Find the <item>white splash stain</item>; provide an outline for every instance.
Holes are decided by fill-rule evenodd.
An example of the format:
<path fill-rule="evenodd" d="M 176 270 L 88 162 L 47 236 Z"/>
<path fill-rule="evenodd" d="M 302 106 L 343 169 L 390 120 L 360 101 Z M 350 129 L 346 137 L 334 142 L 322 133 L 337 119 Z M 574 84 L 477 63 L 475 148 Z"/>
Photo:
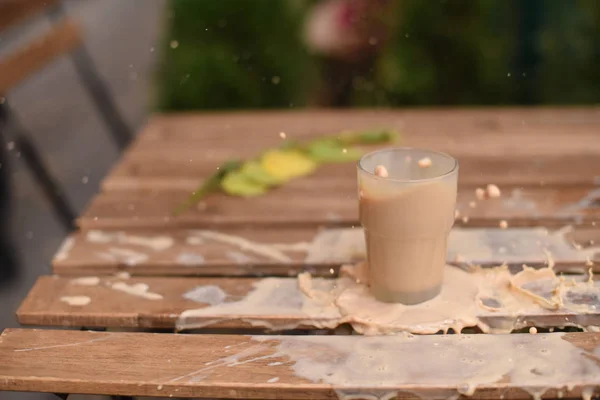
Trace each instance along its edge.
<path fill-rule="evenodd" d="M 71 251 L 75 244 L 75 238 L 70 236 L 65 239 L 61 245 L 59 249 L 55 255 L 53 261 L 58 262 L 66 260 L 69 256 L 70 251 Z"/>
<path fill-rule="evenodd" d="M 149 257 L 147 254 L 143 253 L 134 250 L 123 248 L 119 248 L 113 247 L 108 249 L 104 252 L 97 252 L 95 253 L 97 257 L 110 261 L 122 262 L 128 265 L 135 265 L 147 261 Z"/>
<path fill-rule="evenodd" d="M 14 352 L 25 352 L 42 350 L 49 349 L 68 347 L 81 346 L 91 343 L 105 341 L 115 337 L 111 333 L 104 333 L 102 337 L 97 338 L 84 341 L 64 344 L 58 344 L 54 345 L 37 347 L 29 348 L 22 348 L 14 349 Z"/>
<path fill-rule="evenodd" d="M 356 332 L 366 335 L 394 335 L 404 332 L 418 334 L 431 334 L 452 330 L 459 333 L 466 327 L 478 327 L 484 332 L 506 333 L 522 326 L 519 317 L 572 313 L 595 313 L 600 304 L 600 282 L 589 283 L 581 278 L 577 281 L 558 279 L 550 268 L 535 270 L 526 269 L 513 276 L 507 267 L 485 268 L 473 268 L 472 272 L 456 267 L 447 266 L 444 275 L 444 285 L 440 295 L 429 301 L 412 306 L 377 302 L 365 284 L 356 282 L 361 270 L 348 266 L 343 266 L 337 279 L 315 278 L 306 273 L 300 274 L 297 279 L 283 278 L 266 278 L 253 282 L 253 289 L 246 295 L 237 300 L 185 311 L 178 317 L 177 330 L 201 328 L 222 321 L 236 319 L 253 325 L 275 330 L 292 329 L 302 325 L 331 329 L 346 323 L 350 323 Z M 567 320 L 563 325 L 575 325 L 576 321 Z M 548 318 L 548 323 L 557 324 L 556 319 Z M 550 297 L 548 293 L 560 293 Z"/>
<path fill-rule="evenodd" d="M 118 261 L 118 257 L 115 255 L 110 253 L 104 252 L 95 252 L 94 255 L 99 258 L 108 261 L 116 262 Z"/>
<path fill-rule="evenodd" d="M 549 232 L 544 228 L 512 228 L 507 230 L 489 229 L 455 229 L 451 231 L 448 241 L 448 259 L 459 253 L 469 262 L 476 264 L 497 261 L 507 262 L 538 263 L 547 261 L 550 253 L 555 261 L 585 262 L 589 258 L 594 258 L 595 254 L 600 252 L 600 246 L 593 246 L 583 249 L 574 247 L 572 242 L 568 240 L 566 235 L 573 229 L 568 226 L 553 232 Z"/>
<path fill-rule="evenodd" d="M 199 286 L 185 293 L 184 293 L 183 297 L 196 302 L 208 304 L 214 306 L 223 303 L 227 295 L 220 287 L 213 285 L 209 285 L 205 286 Z"/>
<path fill-rule="evenodd" d="M 165 381 L 164 383 L 171 383 L 184 380 L 191 383 L 201 381 L 210 376 L 213 370 L 222 366 L 232 367 L 251 363 L 257 361 L 270 358 L 270 355 L 260 356 L 255 356 L 268 349 L 268 346 L 259 343 L 248 347 L 238 353 L 230 355 L 205 363 L 205 366 L 201 368 L 182 375 L 176 376 Z M 236 397 L 235 391 L 231 390 L 230 393 L 230 397 Z"/>
<path fill-rule="evenodd" d="M 594 393 L 595 390 L 594 387 L 586 387 L 582 389 L 582 400 L 592 400 Z"/>
<path fill-rule="evenodd" d="M 314 238 L 310 245 L 305 261 L 307 263 L 348 262 L 354 259 L 361 260 L 365 259 L 366 251 L 364 232 L 362 228 L 353 228 L 349 229 L 326 229 L 319 232 Z"/>
<path fill-rule="evenodd" d="M 204 239 L 201 238 L 196 236 L 188 236 L 190 237 L 186 237 L 186 243 L 190 245 L 202 245 L 205 243 Z"/>
<path fill-rule="evenodd" d="M 225 254 L 226 257 L 231 260 L 238 264 L 247 264 L 252 263 L 257 261 L 257 260 L 241 252 L 237 251 L 226 251 Z"/>
<path fill-rule="evenodd" d="M 307 242 L 299 242 L 295 243 L 279 243 L 271 244 L 270 246 L 277 250 L 293 252 L 306 252 L 310 249 L 311 243 Z"/>
<path fill-rule="evenodd" d="M 269 366 L 276 366 L 281 365 L 284 363 L 282 362 L 272 362 L 267 365 Z"/>
<path fill-rule="evenodd" d="M 510 197 L 505 196 L 497 199 L 505 210 L 518 211 L 527 213 L 531 217 L 535 218 L 541 216 L 536 201 L 526 198 L 523 194 L 523 189 L 516 188 L 511 191 Z"/>
<path fill-rule="evenodd" d="M 120 291 L 134 296 L 144 298 L 150 300 L 157 300 L 164 299 L 162 295 L 157 293 L 149 292 L 149 287 L 147 284 L 143 283 L 128 284 L 124 282 L 116 282 L 109 286 L 114 290 Z"/>
<path fill-rule="evenodd" d="M 268 378 L 267 383 L 274 383 L 278 382 L 280 378 L 278 377 L 274 377 L 269 379 Z"/>
<path fill-rule="evenodd" d="M 289 359 L 295 376 L 317 383 L 332 385 L 335 390 L 348 398 L 392 398 L 401 390 L 408 388 L 418 397 L 425 398 L 435 389 L 436 398 L 457 398 L 459 394 L 476 394 L 478 388 L 497 387 L 499 381 L 506 382 L 506 387 L 521 388 L 533 394 L 542 394 L 550 389 L 561 390 L 577 382 L 577 387 L 597 387 L 600 383 L 600 366 L 584 355 L 581 349 L 565 340 L 563 334 L 542 334 L 537 337 L 526 335 L 375 336 L 371 337 L 349 336 L 283 336 L 274 338 L 269 336 L 253 336 L 251 340 L 261 343 L 278 341 L 275 352 L 270 357 Z M 591 392 L 584 389 L 586 396 Z"/>
<path fill-rule="evenodd" d="M 237 247 L 242 251 L 246 251 L 277 261 L 287 263 L 292 262 L 291 258 L 271 245 L 257 243 L 241 237 L 212 231 L 195 231 L 194 234 L 204 239 L 215 241 L 231 245 Z"/>
<path fill-rule="evenodd" d="M 91 276 L 93 277 L 83 277 L 71 279 L 70 282 L 71 284 L 85 286 L 95 286 L 99 284 L 100 282 L 100 278 L 95 276 Z"/>
<path fill-rule="evenodd" d="M 320 319 L 310 322 L 319 327 L 335 327 L 340 316 L 336 307 L 324 307 L 313 299 L 303 296 L 299 289 L 297 279 L 273 278 L 266 278 L 255 282 L 252 291 L 238 301 L 220 303 L 214 306 L 187 310 L 181 313 L 177 322 L 177 329 L 181 330 L 201 328 L 220 320 L 234 317 L 247 316 L 246 321 L 257 326 L 282 329 L 286 328 L 286 324 L 276 320 L 272 323 L 260 318 L 264 316 L 289 315 L 309 319 L 314 315 L 318 315 Z M 290 324 L 290 329 L 298 326 L 299 322 L 295 321 Z"/>
<path fill-rule="evenodd" d="M 68 304 L 71 306 L 83 306 L 87 305 L 91 303 L 91 298 L 87 296 L 62 296 L 61 298 L 60 296 L 60 301 Z"/>
<path fill-rule="evenodd" d="M 174 238 L 167 236 L 146 236 L 130 235 L 122 231 L 116 232 L 107 232 L 96 230 L 89 230 L 86 235 L 86 240 L 93 243 L 110 243 L 135 245 L 145 247 L 155 251 L 163 251 L 173 246 L 174 242 Z"/>
<path fill-rule="evenodd" d="M 124 280 L 130 279 L 131 278 L 131 274 L 125 271 L 119 271 L 121 272 L 117 272 L 114 276 L 119 279 Z"/>
<path fill-rule="evenodd" d="M 583 211 L 594 206 L 594 203 L 600 200 L 600 188 L 598 188 L 590 191 L 582 198 L 578 201 L 574 203 L 566 205 L 557 211 L 556 216 L 562 216 L 569 217 L 575 214 L 579 214 Z"/>
<path fill-rule="evenodd" d="M 197 254 L 187 252 L 183 252 L 177 255 L 176 261 L 178 264 L 187 265 L 195 265 L 204 264 L 205 260 L 204 256 Z"/>
<path fill-rule="evenodd" d="M 333 212 L 327 212 L 325 216 L 325 218 L 329 221 L 336 222 L 341 220 L 342 218 L 342 217 L 339 213 Z"/>
<path fill-rule="evenodd" d="M 545 263 L 548 251 L 555 261 L 583 262 L 594 259 L 595 255 L 600 253 L 600 244 L 594 244 L 586 248 L 577 247 L 566 236 L 573 230 L 569 225 L 559 230 L 550 233 L 544 228 L 515 228 L 505 229 L 475 228 L 469 229 L 455 228 L 449 233 L 447 255 L 446 259 L 450 262 L 454 262 L 458 259 L 468 263 L 483 264 L 502 261 L 508 263 Z M 327 229 L 320 232 L 315 236 L 305 259 L 305 263 L 319 263 L 350 262 L 354 260 L 365 260 L 366 252 L 363 229 L 358 228 L 351 229 Z"/>

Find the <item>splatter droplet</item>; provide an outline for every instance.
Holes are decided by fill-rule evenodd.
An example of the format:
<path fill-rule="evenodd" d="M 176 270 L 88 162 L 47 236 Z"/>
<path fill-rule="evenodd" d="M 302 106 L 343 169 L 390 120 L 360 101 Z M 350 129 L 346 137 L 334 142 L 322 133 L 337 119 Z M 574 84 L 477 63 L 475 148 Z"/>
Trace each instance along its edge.
<path fill-rule="evenodd" d="M 432 161 L 429 157 L 425 157 L 421 159 L 418 162 L 419 167 L 423 168 L 427 168 L 431 166 L 432 165 Z"/>
<path fill-rule="evenodd" d="M 495 198 L 500 197 L 501 193 L 500 189 L 496 185 L 492 184 L 488 184 L 487 187 L 487 193 L 490 198 Z"/>
<path fill-rule="evenodd" d="M 384 165 L 377 165 L 374 170 L 374 174 L 381 177 L 387 177 L 390 175 Z"/>

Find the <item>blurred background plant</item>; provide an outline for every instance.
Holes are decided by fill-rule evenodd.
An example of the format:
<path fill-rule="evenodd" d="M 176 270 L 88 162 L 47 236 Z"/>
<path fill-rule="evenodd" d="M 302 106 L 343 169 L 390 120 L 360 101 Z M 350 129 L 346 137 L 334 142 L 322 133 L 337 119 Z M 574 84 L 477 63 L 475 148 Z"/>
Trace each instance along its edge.
<path fill-rule="evenodd" d="M 185 0 L 172 0 L 159 71 L 158 108 L 165 110 L 252 108 L 280 108 L 316 105 L 331 106 L 499 105 L 518 104 L 579 104 L 600 102 L 600 2 L 596 0 L 508 0 L 504 1 L 490 0 L 322 0 L 229 0 L 225 2 Z"/>

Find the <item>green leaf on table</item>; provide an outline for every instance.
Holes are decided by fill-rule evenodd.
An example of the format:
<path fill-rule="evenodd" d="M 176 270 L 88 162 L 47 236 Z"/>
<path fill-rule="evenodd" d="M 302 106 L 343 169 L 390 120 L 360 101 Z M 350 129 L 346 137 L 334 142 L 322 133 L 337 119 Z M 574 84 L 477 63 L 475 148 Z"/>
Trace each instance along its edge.
<path fill-rule="evenodd" d="M 250 161 L 243 164 L 241 169 L 241 173 L 249 180 L 262 185 L 267 186 L 275 186 L 281 184 L 286 180 L 268 174 L 262 166 L 258 161 Z"/>
<path fill-rule="evenodd" d="M 369 145 L 374 144 L 395 143 L 399 138 L 399 133 L 393 131 L 383 130 L 374 130 L 376 131 L 349 132 L 340 134 L 338 138 L 339 142 L 348 145 Z"/>
<path fill-rule="evenodd" d="M 281 144 L 278 149 L 287 150 L 296 149 L 302 146 L 301 145 L 297 140 L 293 139 L 285 139 Z"/>
<path fill-rule="evenodd" d="M 267 189 L 267 186 L 251 180 L 240 171 L 231 171 L 221 180 L 221 187 L 227 194 L 244 197 L 254 197 L 265 193 Z"/>
<path fill-rule="evenodd" d="M 266 172 L 268 174 L 284 181 L 297 177 L 308 175 L 316 169 L 317 165 L 313 160 L 300 151 L 296 150 L 269 150 L 261 157 L 261 166 Z"/>
<path fill-rule="evenodd" d="M 193 192 L 190 196 L 173 211 L 173 215 L 176 216 L 180 214 L 201 200 L 207 194 L 218 189 L 224 176 L 230 172 L 240 167 L 241 163 L 236 160 L 224 162 L 220 167 L 218 167 L 216 172 L 202 183 L 200 187 Z"/>
<path fill-rule="evenodd" d="M 358 149 L 350 147 L 345 147 L 331 140 L 318 140 L 307 146 L 306 151 L 312 160 L 321 163 L 340 163 L 358 160 L 362 154 Z"/>
<path fill-rule="evenodd" d="M 392 143 L 398 140 L 399 136 L 397 132 L 382 130 L 373 130 L 358 132 L 344 132 L 338 135 L 317 139 L 307 143 L 302 143 L 295 140 L 285 139 L 281 145 L 274 149 L 268 149 L 256 158 L 243 163 L 236 160 L 226 162 L 219 167 L 216 173 L 211 176 L 181 204 L 172 212 L 176 216 L 191 207 L 209 193 L 216 191 L 220 189 L 230 195 L 246 197 L 257 196 L 265 193 L 269 187 L 276 186 L 294 178 L 311 174 L 319 164 L 354 161 L 361 157 L 360 150 L 351 146 L 370 145 Z"/>

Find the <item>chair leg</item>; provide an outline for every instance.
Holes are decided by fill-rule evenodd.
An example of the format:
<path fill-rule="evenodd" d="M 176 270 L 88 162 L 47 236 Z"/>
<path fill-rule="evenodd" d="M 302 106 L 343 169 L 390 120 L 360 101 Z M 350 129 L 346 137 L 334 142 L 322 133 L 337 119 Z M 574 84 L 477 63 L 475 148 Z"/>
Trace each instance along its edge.
<path fill-rule="evenodd" d="M 112 100 L 108 90 L 96 71 L 92 60 L 84 46 L 81 46 L 70 54 L 81 81 L 84 85 L 95 104 L 105 123 L 108 127 L 119 150 L 123 150 L 128 145 L 132 138 L 131 131 L 117 109 L 116 105 Z"/>
<path fill-rule="evenodd" d="M 84 45 L 81 45 L 71 53 L 71 58 L 80 79 L 110 131 L 114 141 L 119 149 L 122 150 L 128 145 L 132 138 L 131 130 L 120 113 L 115 103 L 111 98 L 109 90 L 106 85 L 102 80 L 96 69 L 92 59 Z M 62 4 L 59 3 L 47 12 L 52 19 L 58 19 L 63 17 L 67 14 Z"/>
<path fill-rule="evenodd" d="M 12 234 L 12 215 L 11 211 L 12 203 L 12 190 L 9 159 L 9 155 L 6 149 L 5 135 L 4 131 L 7 124 L 7 117 L 4 105 L 0 103 L 0 287 L 13 281 L 16 277 L 19 270 L 19 259 L 16 247 L 14 246 Z"/>
<path fill-rule="evenodd" d="M 41 155 L 23 129 L 15 123 L 16 133 L 14 138 L 15 148 L 21 155 L 27 166 L 32 172 L 35 179 L 50 202 L 59 220 L 67 231 L 73 231 L 76 214 L 71 206 L 65 193 L 56 179 L 50 175 Z M 9 111 L 5 104 L 2 105 L 4 114 L 7 121 L 11 119 L 15 120 L 14 116 Z"/>
<path fill-rule="evenodd" d="M 59 219 L 64 227 L 70 232 L 74 229 L 74 222 L 76 215 L 68 201 L 66 194 L 55 179 L 49 174 L 42 160 L 41 156 L 28 137 L 20 133 L 15 139 L 15 147 L 20 151 L 23 158 L 33 173 L 45 194 L 50 201 Z"/>

